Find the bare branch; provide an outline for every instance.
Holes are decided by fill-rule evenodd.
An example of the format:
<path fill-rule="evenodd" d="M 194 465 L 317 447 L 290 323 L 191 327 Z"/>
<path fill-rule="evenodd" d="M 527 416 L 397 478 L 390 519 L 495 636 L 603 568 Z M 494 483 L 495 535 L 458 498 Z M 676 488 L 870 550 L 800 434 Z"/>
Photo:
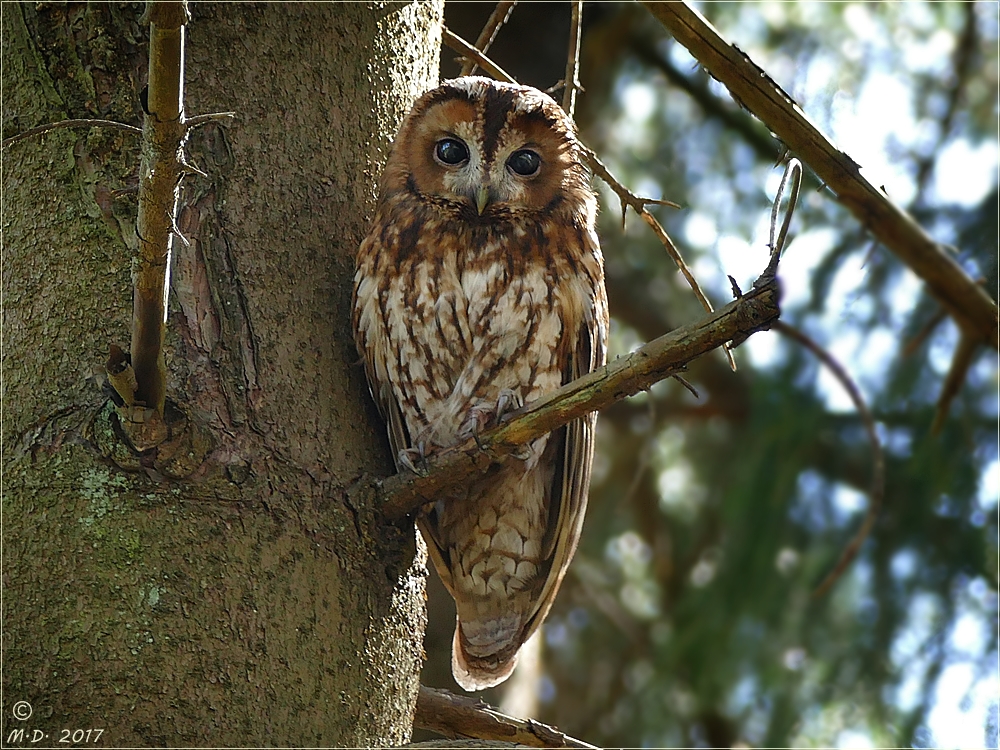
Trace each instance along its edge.
<path fill-rule="evenodd" d="M 649 225 L 682 273 L 697 298 L 707 313 L 713 313 L 713 307 L 676 247 L 669 236 L 657 220 L 644 208 L 639 212 L 642 219 Z M 736 371 L 736 364 L 729 347 L 723 346 L 724 353 L 732 370 Z"/>
<path fill-rule="evenodd" d="M 498 3 L 476 41 L 475 47 L 484 54 L 489 50 L 499 31 L 509 18 L 517 0 L 503 0 Z M 473 58 L 467 58 L 462 67 L 460 75 L 464 76 L 473 75 L 477 66 L 477 61 Z"/>
<path fill-rule="evenodd" d="M 463 484 L 485 471 L 490 465 L 501 462 L 520 446 L 591 412 L 600 410 L 617 401 L 646 389 L 655 383 L 684 371 L 692 360 L 736 338 L 744 338 L 754 332 L 769 328 L 780 315 L 778 281 L 771 279 L 713 314 L 658 338 L 635 351 L 530 403 L 511 415 L 508 421 L 463 444 L 443 450 L 429 458 L 426 475 L 398 474 L 382 480 L 383 511 L 388 520 L 397 520 L 414 512 L 449 488 Z"/>
<path fill-rule="evenodd" d="M 954 354 L 937 403 L 933 422 L 931 428 L 931 433 L 935 435 L 939 434 L 947 417 L 950 406 L 952 402 L 964 383 L 967 374 L 974 361 L 976 352 L 982 342 L 963 332 Z"/>
<path fill-rule="evenodd" d="M 476 698 L 456 695 L 446 691 L 421 685 L 417 702 L 414 720 L 415 727 L 434 731 L 450 739 L 466 738 L 504 741 L 530 747 L 557 748 L 584 748 L 596 750 L 594 746 L 568 736 L 557 729 L 530 719 L 520 719 L 506 715 Z"/>
<path fill-rule="evenodd" d="M 776 321 L 772 328 L 807 348 L 831 371 L 847 392 L 858 412 L 872 447 L 872 475 L 868 510 L 860 528 L 842 553 L 837 563 L 812 594 L 816 598 L 823 596 L 839 578 L 856 556 L 875 523 L 883 500 L 885 488 L 885 462 L 883 450 L 877 433 L 874 419 L 859 389 L 849 374 L 834 357 L 804 333 L 782 321 Z"/>
<path fill-rule="evenodd" d="M 473 60 L 494 78 L 511 83 L 517 83 L 516 80 L 476 48 L 443 26 L 442 31 L 442 42 L 452 49 L 458 52 L 467 58 Z"/>
<path fill-rule="evenodd" d="M 210 122 L 230 120 L 236 117 L 236 112 L 219 112 L 215 113 L 208 113 L 194 116 L 189 118 L 185 118 L 184 122 L 188 130 L 201 126 Z"/>
<path fill-rule="evenodd" d="M 137 228 L 139 252 L 133 266 L 133 305 L 131 358 L 136 380 L 135 401 L 162 416 L 165 402 L 166 369 L 163 351 L 168 273 L 182 167 L 179 157 L 186 131 L 182 110 L 183 88 L 183 26 L 187 18 L 186 3 L 157 0 L 150 5 L 150 42 L 147 111 L 144 117 Z"/>
<path fill-rule="evenodd" d="M 581 21 L 582 17 L 583 0 L 575 0 L 572 4 L 571 20 L 566 69 L 564 80 L 564 89 L 562 107 L 572 120 L 574 116 L 577 92 L 579 88 L 579 57 L 582 27 Z"/>
<path fill-rule="evenodd" d="M 631 207 L 637 214 L 641 214 L 646 205 L 652 204 L 669 206 L 673 208 L 681 208 L 678 204 L 668 200 L 639 197 L 626 188 L 610 171 L 606 165 L 599 158 L 594 151 L 581 142 L 585 158 L 593 172 L 605 182 L 619 198 L 622 206 L 623 220 L 624 225 L 624 217 L 625 207 Z"/>
<path fill-rule="evenodd" d="M 934 295 L 965 330 L 996 350 L 998 346 L 998 306 L 938 243 L 934 242 L 908 214 L 888 200 L 885 194 L 861 175 L 859 165 L 827 139 L 809 120 L 791 98 L 741 50 L 727 43 L 701 15 L 683 2 L 655 2 L 643 0 L 643 4 L 692 55 L 716 78 L 729 88 L 735 99 L 759 118 L 835 192 L 838 198 L 879 240 L 917 273 L 928 285 Z"/>
<path fill-rule="evenodd" d="M 100 127 L 119 130 L 139 135 L 143 132 L 141 128 L 123 123 L 100 119 L 72 119 L 47 124 L 30 129 L 5 139 L 0 144 L 0 150 L 20 141 L 58 129 L 69 128 L 81 128 Z"/>
<path fill-rule="evenodd" d="M 798 159 L 793 158 L 788 162 L 773 203 L 770 226 L 769 244 L 774 254 L 779 257 L 783 250 L 789 228 L 798 199 L 802 176 L 802 167 Z M 788 208 L 776 236 L 777 220 L 781 203 L 789 177 L 792 182 L 790 190 Z M 778 265 L 775 260 L 774 265 Z"/>

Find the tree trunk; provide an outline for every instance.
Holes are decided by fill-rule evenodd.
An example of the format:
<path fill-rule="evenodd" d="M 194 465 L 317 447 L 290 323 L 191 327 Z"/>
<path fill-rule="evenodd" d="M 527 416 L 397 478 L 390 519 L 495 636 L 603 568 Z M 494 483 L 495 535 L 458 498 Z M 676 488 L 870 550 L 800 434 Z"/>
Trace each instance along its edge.
<path fill-rule="evenodd" d="M 415 96 L 436 82 L 441 7 L 437 4 L 194 4 L 187 32 L 186 114 L 235 110 L 232 125 L 208 124 L 191 133 L 190 161 L 210 175 L 184 179 L 178 228 L 191 244 L 175 241 L 167 348 L 169 441 L 140 456 L 125 447 L 100 381 L 109 344 L 127 344 L 131 306 L 130 257 L 135 246 L 135 195 L 114 192 L 137 182 L 139 138 L 109 129 L 57 131 L 7 147 L 3 161 L 3 478 L 4 592 L 3 734 L 41 730 L 56 745 L 64 730 L 104 729 L 100 745 L 396 745 L 408 739 L 422 655 L 424 562 L 411 526 L 383 527 L 365 476 L 389 474 L 392 464 L 350 335 L 349 306 L 354 252 L 373 208 L 375 183 L 396 126 Z M 2 4 L 4 136 L 59 119 L 97 117 L 138 124 L 147 48 L 140 4 Z M 29 702 L 33 714 L 21 722 L 13 714 L 17 701 Z"/>

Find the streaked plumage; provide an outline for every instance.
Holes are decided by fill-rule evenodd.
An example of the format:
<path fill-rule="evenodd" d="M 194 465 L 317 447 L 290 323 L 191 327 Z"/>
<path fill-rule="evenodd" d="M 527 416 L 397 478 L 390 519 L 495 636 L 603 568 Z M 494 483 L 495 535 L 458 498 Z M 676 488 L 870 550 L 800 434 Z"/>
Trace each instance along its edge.
<path fill-rule="evenodd" d="M 470 77 L 449 81 L 420 98 L 402 124 L 382 177 L 379 201 L 372 228 L 359 249 L 354 294 L 354 329 L 373 395 L 386 422 L 398 466 L 422 451 L 426 456 L 496 422 L 496 407 L 530 401 L 605 363 L 608 320 L 602 257 L 595 229 L 596 202 L 571 121 L 551 98 L 534 89 Z M 471 691 L 495 685 L 510 676 L 518 650 L 546 616 L 577 545 L 586 508 L 596 414 L 541 438 L 470 486 L 442 497 L 417 521 L 440 576 L 456 601 L 458 616 L 453 646 L 453 673 L 460 686 Z"/>

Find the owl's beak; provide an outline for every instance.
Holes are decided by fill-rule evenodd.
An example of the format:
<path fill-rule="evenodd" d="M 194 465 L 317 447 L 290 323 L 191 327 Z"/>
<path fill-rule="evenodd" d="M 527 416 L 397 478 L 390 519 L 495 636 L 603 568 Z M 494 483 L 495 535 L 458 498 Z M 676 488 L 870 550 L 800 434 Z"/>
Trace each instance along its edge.
<path fill-rule="evenodd" d="M 479 216 L 482 214 L 489 201 L 489 192 L 487 186 L 480 186 L 476 194 L 476 205 Z"/>

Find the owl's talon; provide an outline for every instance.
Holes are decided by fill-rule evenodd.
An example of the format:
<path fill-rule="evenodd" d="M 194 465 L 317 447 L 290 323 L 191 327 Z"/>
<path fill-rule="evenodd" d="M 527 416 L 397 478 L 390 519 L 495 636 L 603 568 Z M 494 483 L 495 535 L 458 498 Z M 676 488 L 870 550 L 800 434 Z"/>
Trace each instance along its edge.
<path fill-rule="evenodd" d="M 479 445 L 478 434 L 490 424 L 493 418 L 493 412 L 492 408 L 480 405 L 469 408 L 469 411 L 458 432 L 458 436 L 464 441 L 474 437 Z"/>
<path fill-rule="evenodd" d="M 523 402 L 520 396 L 513 390 L 505 388 L 500 391 L 494 404 L 490 405 L 480 403 L 470 408 L 465 419 L 460 428 L 458 434 L 463 441 L 474 437 L 478 445 L 482 447 L 477 435 L 487 428 L 501 424 L 505 416 L 521 408 Z"/>
<path fill-rule="evenodd" d="M 507 388 L 502 388 L 497 399 L 494 419 L 496 424 L 500 424 L 508 414 L 519 409 L 523 406 L 523 400 L 517 392 Z"/>
<path fill-rule="evenodd" d="M 426 476 L 429 472 L 427 463 L 426 444 L 424 441 L 419 441 L 416 448 L 401 449 L 398 453 L 397 458 L 397 464 L 401 467 L 419 476 Z"/>

